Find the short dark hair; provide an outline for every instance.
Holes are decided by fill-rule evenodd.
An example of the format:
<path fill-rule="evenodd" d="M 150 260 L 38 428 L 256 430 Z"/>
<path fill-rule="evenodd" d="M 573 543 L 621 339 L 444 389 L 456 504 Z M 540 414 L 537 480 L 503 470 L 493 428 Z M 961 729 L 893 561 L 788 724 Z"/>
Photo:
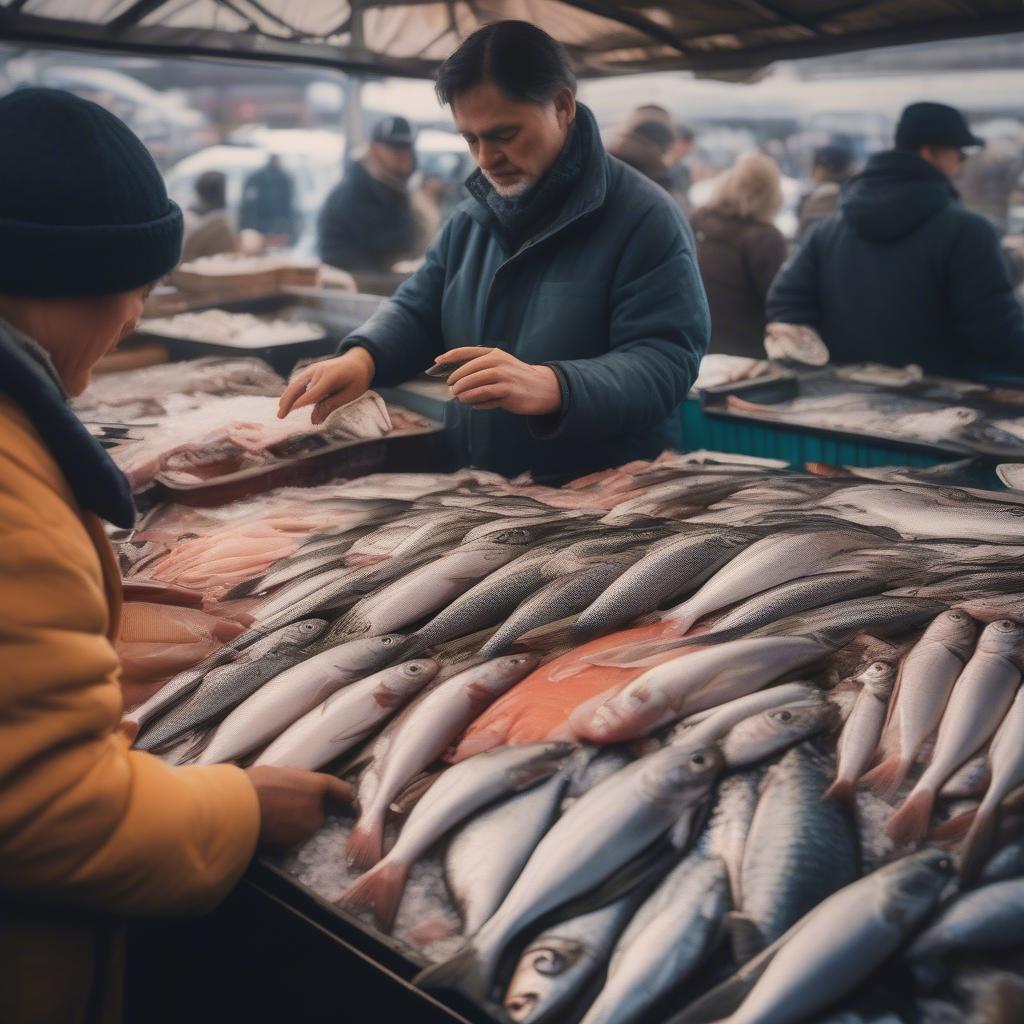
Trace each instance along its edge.
<path fill-rule="evenodd" d="M 568 55 L 562 45 L 542 30 L 527 22 L 511 20 L 495 22 L 479 29 L 467 38 L 444 62 L 438 71 L 435 89 L 439 101 L 444 105 L 450 105 L 456 96 L 486 81 L 492 82 L 511 99 L 544 105 L 553 100 L 563 89 L 568 88 L 575 94 L 577 83 Z"/>
<path fill-rule="evenodd" d="M 848 147 L 833 143 L 821 147 L 815 150 L 813 156 L 813 166 L 822 168 L 828 174 L 838 177 L 845 176 L 850 172 L 854 159 L 854 154 Z"/>
<path fill-rule="evenodd" d="M 221 172 L 213 170 L 202 173 L 196 180 L 194 188 L 197 196 L 209 207 L 213 209 L 220 209 L 226 207 L 226 175 Z"/>

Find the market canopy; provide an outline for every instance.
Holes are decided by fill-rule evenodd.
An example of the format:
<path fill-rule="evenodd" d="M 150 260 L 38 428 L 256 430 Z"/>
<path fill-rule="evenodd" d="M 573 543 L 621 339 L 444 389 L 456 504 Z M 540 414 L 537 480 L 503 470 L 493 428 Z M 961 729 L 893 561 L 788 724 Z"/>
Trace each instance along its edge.
<path fill-rule="evenodd" d="M 772 61 L 945 38 L 1024 30 L 1024 10 L 1019 0 L 685 0 L 621 3 L 608 0 L 213 0 L 0 0 L 0 38 L 29 44 L 306 63 L 352 71 L 426 77 L 474 29 L 493 20 L 519 18 L 543 27 L 569 48 L 582 74 L 599 75 L 649 70 L 740 71 L 762 67 Z"/>

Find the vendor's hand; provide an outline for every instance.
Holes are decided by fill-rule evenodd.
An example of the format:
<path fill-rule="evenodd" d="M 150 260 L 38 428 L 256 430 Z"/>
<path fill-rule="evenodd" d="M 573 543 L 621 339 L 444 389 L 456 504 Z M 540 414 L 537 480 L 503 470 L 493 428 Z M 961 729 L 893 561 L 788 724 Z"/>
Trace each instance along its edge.
<path fill-rule="evenodd" d="M 323 825 L 329 802 L 351 803 L 352 787 L 347 783 L 331 775 L 278 766 L 255 766 L 246 771 L 256 790 L 261 814 L 259 844 L 264 847 L 288 847 L 304 841 Z"/>
<path fill-rule="evenodd" d="M 295 409 L 313 405 L 311 420 L 314 424 L 322 423 L 330 413 L 362 396 L 369 388 L 375 374 L 375 363 L 368 350 L 357 346 L 337 357 L 319 362 L 305 368 L 293 376 L 280 399 L 278 417 L 283 418 Z"/>
<path fill-rule="evenodd" d="M 464 363 L 446 379 L 453 395 L 459 402 L 477 409 L 501 408 L 518 415 L 539 416 L 553 414 L 560 410 L 562 402 L 560 385 L 554 372 L 550 367 L 525 363 L 500 348 L 464 347 L 448 351 L 437 358 L 436 364 Z"/>

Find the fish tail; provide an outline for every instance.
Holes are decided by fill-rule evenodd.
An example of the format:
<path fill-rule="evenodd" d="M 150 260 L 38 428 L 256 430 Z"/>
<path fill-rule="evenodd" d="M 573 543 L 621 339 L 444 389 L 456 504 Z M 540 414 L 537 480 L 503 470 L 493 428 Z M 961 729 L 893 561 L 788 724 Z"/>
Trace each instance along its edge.
<path fill-rule="evenodd" d="M 927 833 L 935 798 L 934 791 L 927 789 L 918 789 L 911 794 L 890 820 L 885 830 L 887 834 L 897 847 L 916 845 L 924 838 Z"/>
<path fill-rule="evenodd" d="M 854 784 L 851 780 L 843 778 L 837 778 L 823 794 L 823 799 L 832 800 L 850 805 L 854 805 L 855 797 Z"/>
<path fill-rule="evenodd" d="M 977 879 L 995 847 L 998 816 L 994 809 L 979 808 L 965 839 L 961 856 L 959 873 L 963 882 L 973 882 Z"/>
<path fill-rule="evenodd" d="M 861 781 L 868 785 L 875 794 L 885 799 L 891 799 L 898 790 L 909 769 L 909 763 L 897 754 L 888 757 L 870 771 L 863 776 Z"/>
<path fill-rule="evenodd" d="M 403 894 L 411 865 L 403 863 L 382 861 L 354 882 L 337 902 L 350 910 L 371 910 L 383 930 L 390 932 Z"/>
<path fill-rule="evenodd" d="M 733 955 L 736 964 L 741 966 L 751 960 L 762 952 L 767 944 L 760 929 L 750 917 L 738 912 L 733 912 L 726 915 L 726 926 L 729 932 Z"/>
<path fill-rule="evenodd" d="M 950 842 L 955 843 L 960 842 L 969 833 L 977 814 L 976 809 L 972 809 L 955 816 L 933 829 L 929 836 L 931 840 L 942 843 Z"/>
<path fill-rule="evenodd" d="M 346 857 L 350 866 L 366 871 L 381 861 L 383 854 L 383 823 L 378 819 L 366 820 L 360 819 L 349 837 L 346 848 Z"/>
<path fill-rule="evenodd" d="M 450 959 L 426 969 L 416 976 L 412 981 L 416 986 L 427 991 L 450 991 L 458 992 L 481 1003 L 486 1003 L 490 994 L 491 982 L 490 973 L 486 964 L 482 962 L 475 947 L 470 944 Z"/>

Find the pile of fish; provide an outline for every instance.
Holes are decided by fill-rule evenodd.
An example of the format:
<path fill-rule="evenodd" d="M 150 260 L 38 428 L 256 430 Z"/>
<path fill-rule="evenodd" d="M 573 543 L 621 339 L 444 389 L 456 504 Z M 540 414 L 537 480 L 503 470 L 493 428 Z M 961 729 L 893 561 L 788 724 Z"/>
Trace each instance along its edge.
<path fill-rule="evenodd" d="M 169 317 L 141 320 L 139 331 L 166 337 L 190 339 L 226 346 L 255 348 L 321 339 L 327 334 L 321 325 L 307 321 L 280 319 L 265 319 L 244 313 L 231 313 L 217 308 L 200 312 L 188 312 Z"/>
<path fill-rule="evenodd" d="M 527 1022 L 731 1021 L 738 1024 L 897 1019 L 980 1020 L 978 1007 L 1022 997 L 1024 937 L 1024 493 L 979 489 L 967 466 L 856 473 L 818 466 L 821 475 L 668 454 L 555 489 L 478 474 L 376 478 L 274 496 L 283 505 L 303 492 L 319 511 L 273 563 L 257 559 L 204 609 L 244 620 L 248 628 L 172 679 L 130 715 L 140 726 L 138 745 L 180 763 L 274 764 L 334 771 L 356 782 L 356 816 L 329 825 L 339 842 L 313 844 L 344 871 L 345 884 L 320 893 L 418 948 L 422 986 Z M 409 905 L 431 870 L 443 871 L 451 902 L 413 910 L 421 928 L 408 929 Z M 163 533 L 190 532 L 186 514 L 168 513 Z M 229 513 L 207 516 L 229 532 Z"/>

